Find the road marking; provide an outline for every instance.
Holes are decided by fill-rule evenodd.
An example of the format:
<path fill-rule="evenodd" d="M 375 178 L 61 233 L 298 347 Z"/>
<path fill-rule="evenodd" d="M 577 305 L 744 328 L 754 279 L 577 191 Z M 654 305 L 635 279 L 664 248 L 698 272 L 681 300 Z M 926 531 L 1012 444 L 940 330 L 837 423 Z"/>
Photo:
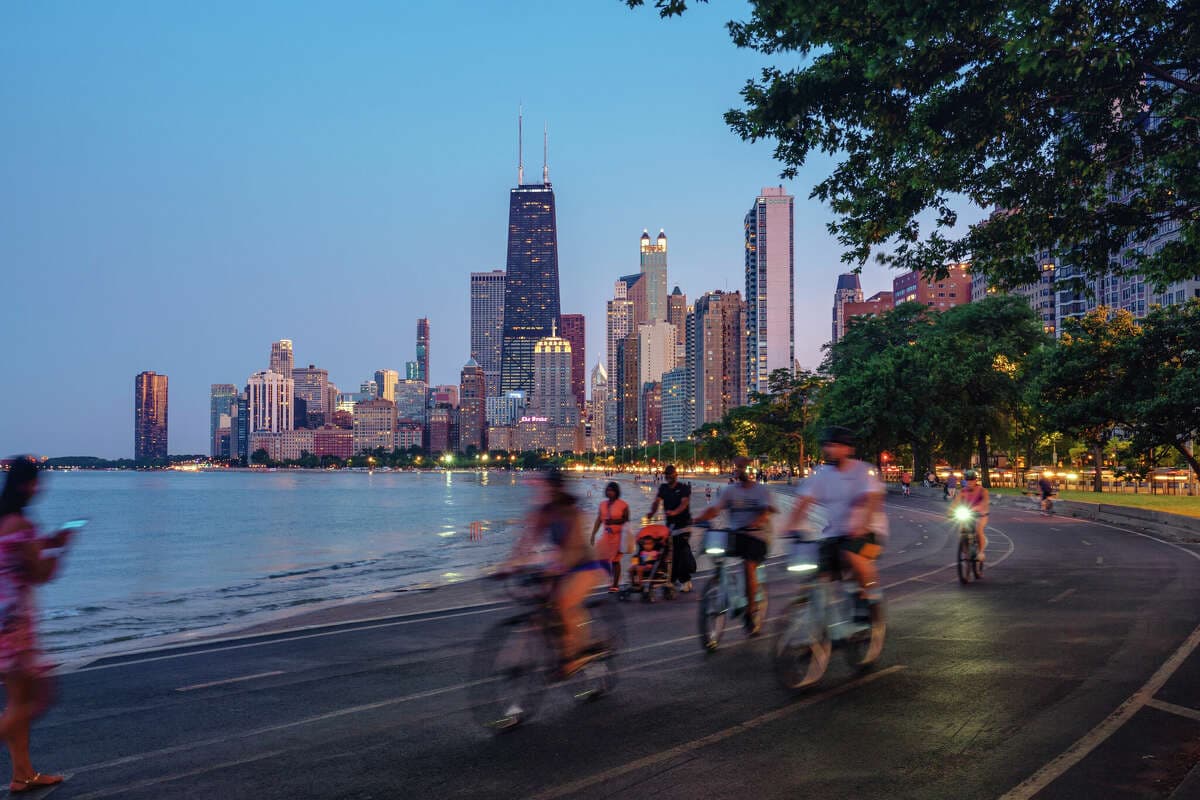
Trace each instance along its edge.
<path fill-rule="evenodd" d="M 1197 721 L 1200 721 L 1200 711 L 1168 702 L 1155 699 L 1152 698 L 1146 702 L 1147 706 L 1169 713 Z"/>
<path fill-rule="evenodd" d="M 284 674 L 284 671 L 278 670 L 203 683 L 194 684 L 174 689 L 178 692 L 185 692 L 192 691 L 224 685 L 248 681 L 260 678 L 269 677 Z"/>
<path fill-rule="evenodd" d="M 553 800 L 575 794 L 591 787 L 632 773 L 639 772 L 679 757 L 713 745 L 737 735 L 790 716 L 796 712 L 841 695 L 904 669 L 904 665 L 894 665 L 878 672 L 872 673 L 821 693 L 795 702 L 783 707 L 683 744 L 575 781 L 548 789 L 531 796 L 528 800 Z"/>
<path fill-rule="evenodd" d="M 1048 603 L 1053 604 L 1059 602 L 1077 591 L 1077 588 L 1070 588 L 1065 590 L 1049 600 Z"/>
<path fill-rule="evenodd" d="M 1090 542 L 1086 540 L 1081 539 L 1080 542 L 1086 546 L 1093 546 L 1093 543 Z"/>
<path fill-rule="evenodd" d="M 1020 784 L 1002 796 L 999 800 L 1029 800 L 1081 761 L 1117 731 L 1145 706 L 1154 702 L 1154 696 L 1200 644 L 1200 627 L 1196 627 L 1182 644 L 1162 665 L 1145 684 L 1119 706 L 1106 718 L 1068 748 Z"/>
<path fill-rule="evenodd" d="M 125 783 L 115 787 L 100 789 L 77 796 L 77 800 L 90 800 L 127 794 L 131 790 L 146 788 L 160 784 L 198 776 L 216 770 L 222 770 L 280 756 L 286 754 L 288 750 L 276 750 L 218 764 L 213 764 L 176 774 L 129 783 Z"/>

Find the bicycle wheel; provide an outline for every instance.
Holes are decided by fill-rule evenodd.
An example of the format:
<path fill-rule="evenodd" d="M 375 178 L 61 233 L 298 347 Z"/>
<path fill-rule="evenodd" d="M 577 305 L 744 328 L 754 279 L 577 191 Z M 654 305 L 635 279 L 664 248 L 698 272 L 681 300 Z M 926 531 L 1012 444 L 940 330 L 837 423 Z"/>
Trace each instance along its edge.
<path fill-rule="evenodd" d="M 472 685 L 470 695 L 473 713 L 478 723 L 497 733 L 509 730 L 533 717 L 540 705 L 547 687 L 547 679 L 554 662 L 554 654 L 539 619 L 533 613 L 501 621 L 485 634 L 478 646 L 472 664 Z"/>
<path fill-rule="evenodd" d="M 775 675 L 782 687 L 795 691 L 810 687 L 821 680 L 829 664 L 830 644 L 821 627 L 813 617 L 811 604 L 807 596 L 801 596 L 792 602 L 788 610 L 777 623 L 777 634 L 772 649 L 772 658 Z"/>
<path fill-rule="evenodd" d="M 844 642 L 844 653 L 851 669 L 862 672 L 871 669 L 881 656 L 886 630 L 885 616 L 883 602 L 870 605 L 870 627 L 847 638 Z"/>
<path fill-rule="evenodd" d="M 593 598 L 585 604 L 589 617 L 586 628 L 590 649 L 596 653 L 596 658 L 570 677 L 566 683 L 568 689 L 576 700 L 594 700 L 614 690 L 618 680 L 618 657 L 626 645 L 624 618 L 620 608 L 602 598 Z"/>
<path fill-rule="evenodd" d="M 957 571 L 958 577 L 961 583 L 966 584 L 970 579 L 972 571 L 970 549 L 970 545 L 967 535 L 961 535 L 960 540 L 957 562 Z"/>
<path fill-rule="evenodd" d="M 716 651 L 727 621 L 728 599 L 722 590 L 719 575 L 714 575 L 705 585 L 701 593 L 699 607 L 699 631 L 702 648 L 707 652 Z"/>

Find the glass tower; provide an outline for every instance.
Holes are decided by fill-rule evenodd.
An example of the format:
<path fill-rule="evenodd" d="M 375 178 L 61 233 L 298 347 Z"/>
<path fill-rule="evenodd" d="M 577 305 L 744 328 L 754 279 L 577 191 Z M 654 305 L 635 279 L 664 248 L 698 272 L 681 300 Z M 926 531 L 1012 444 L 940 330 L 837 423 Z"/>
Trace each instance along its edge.
<path fill-rule="evenodd" d="M 501 393 L 533 390 L 533 347 L 540 340 L 552 335 L 552 327 L 558 324 L 560 310 L 555 197 L 549 181 L 542 184 L 520 185 L 510 191 L 510 202 L 501 363 Z"/>

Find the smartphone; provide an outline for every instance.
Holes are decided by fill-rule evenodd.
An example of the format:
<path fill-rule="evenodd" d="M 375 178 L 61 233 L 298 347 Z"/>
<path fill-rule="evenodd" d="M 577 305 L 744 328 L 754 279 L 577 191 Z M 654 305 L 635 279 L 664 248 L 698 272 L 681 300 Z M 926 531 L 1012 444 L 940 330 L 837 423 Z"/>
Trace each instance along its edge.
<path fill-rule="evenodd" d="M 88 520 L 83 518 L 68 521 L 61 526 L 61 530 L 77 531 L 83 528 L 88 524 Z"/>

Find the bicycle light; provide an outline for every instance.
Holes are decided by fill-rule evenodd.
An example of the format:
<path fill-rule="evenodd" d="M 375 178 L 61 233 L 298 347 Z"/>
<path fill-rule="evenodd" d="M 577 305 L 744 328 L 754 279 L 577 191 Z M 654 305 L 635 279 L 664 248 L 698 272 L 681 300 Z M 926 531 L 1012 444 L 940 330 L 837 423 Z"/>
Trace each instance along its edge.
<path fill-rule="evenodd" d="M 964 506 L 960 506 L 954 510 L 953 515 L 955 520 L 959 522 L 968 522 L 972 520 L 973 514 L 969 508 Z"/>

